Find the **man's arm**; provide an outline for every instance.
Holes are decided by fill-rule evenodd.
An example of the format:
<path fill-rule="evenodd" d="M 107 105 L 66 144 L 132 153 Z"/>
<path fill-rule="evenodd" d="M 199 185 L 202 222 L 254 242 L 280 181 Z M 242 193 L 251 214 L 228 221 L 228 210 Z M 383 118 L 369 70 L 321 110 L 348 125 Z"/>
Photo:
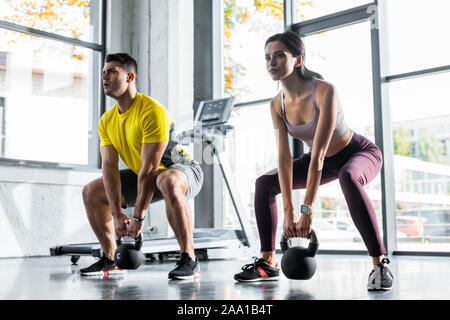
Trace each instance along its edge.
<path fill-rule="evenodd" d="M 138 176 L 138 193 L 134 213 L 134 217 L 140 218 L 144 218 L 145 212 L 149 205 L 153 196 L 156 185 L 156 180 L 159 166 L 163 154 L 168 144 L 168 140 L 163 142 L 151 143 L 143 143 L 141 153 L 142 166 Z"/>
<path fill-rule="evenodd" d="M 115 232 L 118 238 L 121 238 L 128 235 L 128 231 L 127 226 L 131 220 L 121 211 L 121 185 L 120 174 L 118 164 L 118 153 L 112 145 L 101 146 L 102 165 L 103 181 L 107 198 L 108 199 L 109 207 L 114 222 Z"/>
<path fill-rule="evenodd" d="M 102 166 L 103 180 L 106 193 L 108 200 L 111 213 L 114 217 L 121 213 L 121 183 L 119 170 L 118 163 L 118 153 L 112 145 L 107 145 L 100 148 L 102 159 Z"/>

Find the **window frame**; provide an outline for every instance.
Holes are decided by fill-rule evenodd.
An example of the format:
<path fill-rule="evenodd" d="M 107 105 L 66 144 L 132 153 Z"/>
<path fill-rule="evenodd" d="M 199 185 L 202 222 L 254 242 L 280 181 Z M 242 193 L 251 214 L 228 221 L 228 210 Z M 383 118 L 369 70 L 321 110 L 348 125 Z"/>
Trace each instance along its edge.
<path fill-rule="evenodd" d="M 100 54 L 100 59 L 95 59 L 92 63 L 93 73 L 94 77 L 92 81 L 93 87 L 89 88 L 94 92 L 92 100 L 93 101 L 92 114 L 90 115 L 92 132 L 90 132 L 88 144 L 88 163 L 83 165 L 81 164 L 30 160 L 0 157 L 0 165 L 19 167 L 50 168 L 76 169 L 85 170 L 100 169 L 101 165 L 101 158 L 99 148 L 99 139 L 97 130 L 99 118 L 105 111 L 105 96 L 102 91 L 100 86 L 102 65 L 106 54 L 106 27 L 107 5 L 106 0 L 98 0 L 100 8 L 99 39 L 101 43 L 89 42 L 80 40 L 45 31 L 31 28 L 6 21 L 0 19 L 0 29 L 6 29 L 12 31 L 60 42 L 92 50 Z"/>

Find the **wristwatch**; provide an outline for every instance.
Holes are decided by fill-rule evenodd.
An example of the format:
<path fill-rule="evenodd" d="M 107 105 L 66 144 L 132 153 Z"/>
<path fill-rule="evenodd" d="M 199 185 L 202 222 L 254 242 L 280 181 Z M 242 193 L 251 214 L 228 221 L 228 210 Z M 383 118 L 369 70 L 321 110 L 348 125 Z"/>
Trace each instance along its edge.
<path fill-rule="evenodd" d="M 133 216 L 131 219 L 137 222 L 141 222 L 145 220 L 145 218 L 138 218 Z"/>
<path fill-rule="evenodd" d="M 300 211 L 302 214 L 309 215 L 312 213 L 312 206 L 303 204 L 301 205 L 301 209 Z"/>

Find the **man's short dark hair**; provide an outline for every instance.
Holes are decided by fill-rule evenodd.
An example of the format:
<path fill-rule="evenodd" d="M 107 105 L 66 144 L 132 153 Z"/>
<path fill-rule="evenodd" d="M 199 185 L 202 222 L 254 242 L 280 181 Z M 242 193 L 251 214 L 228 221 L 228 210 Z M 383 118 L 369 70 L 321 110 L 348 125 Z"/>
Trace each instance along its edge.
<path fill-rule="evenodd" d="M 130 55 L 127 53 L 114 53 L 112 54 L 108 54 L 105 59 L 105 62 L 113 62 L 111 61 L 119 62 L 124 70 L 127 72 L 133 72 L 137 77 L 137 63 L 135 59 Z"/>

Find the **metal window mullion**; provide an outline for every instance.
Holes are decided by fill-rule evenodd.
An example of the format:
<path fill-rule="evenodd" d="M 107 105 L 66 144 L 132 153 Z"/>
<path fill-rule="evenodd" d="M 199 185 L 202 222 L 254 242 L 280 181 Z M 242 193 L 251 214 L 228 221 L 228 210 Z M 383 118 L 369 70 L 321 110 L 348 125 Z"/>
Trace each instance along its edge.
<path fill-rule="evenodd" d="M 91 68 L 92 72 L 91 87 L 92 91 L 91 100 L 92 104 L 90 118 L 90 129 L 88 139 L 88 166 L 100 169 L 101 167 L 101 157 L 99 145 L 98 127 L 98 123 L 101 116 L 105 111 L 105 97 L 101 85 L 101 75 L 102 66 L 106 53 L 106 17 L 107 11 L 106 0 L 101 0 L 96 2 L 94 7 L 90 7 L 93 11 L 97 10 L 97 14 L 91 15 L 101 20 L 99 25 L 96 20 L 93 22 L 98 24 L 100 28 L 99 33 L 99 39 L 101 44 L 101 48 L 99 55 L 93 54 Z"/>
<path fill-rule="evenodd" d="M 5 21 L 0 20 L 0 28 L 8 29 L 9 30 L 26 34 L 34 36 L 62 42 L 68 44 L 70 44 L 99 51 L 102 51 L 102 45 L 94 43 L 79 40 L 40 30 L 35 29 L 19 25 Z"/>
<path fill-rule="evenodd" d="M 107 32 L 106 28 L 107 24 L 107 5 L 106 0 L 102 0 L 101 3 L 101 46 L 102 48 L 101 53 L 99 73 L 100 75 L 101 66 L 106 56 L 106 46 Z M 102 160 L 100 150 L 100 143 L 97 130 L 93 134 L 89 143 L 91 145 L 95 145 L 96 150 L 94 159 L 89 159 L 89 163 L 95 163 L 97 168 L 101 169 L 101 164 Z M 92 115 L 93 122 L 97 121 L 91 125 L 97 127 L 100 118 L 106 110 L 106 98 L 101 88 L 99 91 L 99 96 L 97 100 L 99 103 L 99 108 L 96 109 L 97 112 Z M 100 78 L 98 82 L 100 82 Z M 93 110 L 94 113 L 94 107 Z"/>
<path fill-rule="evenodd" d="M 106 56 L 106 49 L 107 29 L 106 31 L 107 25 L 107 5 L 106 0 L 102 0 L 101 19 L 101 45 L 102 49 L 101 52 L 101 56 L 102 62 L 103 62 Z M 101 94 L 100 114 L 102 114 L 106 111 L 105 104 L 105 95 Z"/>
<path fill-rule="evenodd" d="M 382 195 L 381 199 L 383 224 L 383 239 L 388 255 L 392 254 L 397 248 L 396 215 L 394 161 L 392 123 L 390 115 L 389 100 L 389 84 L 383 80 L 383 77 L 389 73 L 388 44 L 388 29 L 386 14 L 386 0 L 376 0 L 378 14 L 376 27 L 371 26 L 372 73 L 373 85 L 373 92 L 375 132 L 375 142 L 379 147 L 383 155 L 383 166 L 381 172 L 381 191 Z"/>
<path fill-rule="evenodd" d="M 342 27 L 363 21 L 369 19 L 373 14 L 372 9 L 374 4 L 372 3 L 345 10 L 317 18 L 298 23 L 292 25 L 291 29 L 302 37 L 310 35 L 319 32 L 323 32 L 331 30 L 337 28 Z"/>
<path fill-rule="evenodd" d="M 265 98 L 267 99 L 253 100 L 251 101 L 238 103 L 233 105 L 234 110 L 235 109 L 245 107 L 251 107 L 255 105 L 271 102 L 272 98 Z"/>
<path fill-rule="evenodd" d="M 405 73 L 398 74 L 386 76 L 382 80 L 388 82 L 400 80 L 409 79 L 421 76 L 433 75 L 435 74 L 442 73 L 450 71 L 450 65 L 446 65 L 442 66 L 414 71 Z"/>
<path fill-rule="evenodd" d="M 450 257 L 450 252 L 444 251 L 395 251 L 391 254 L 398 256 L 420 256 L 439 257 Z"/>
<path fill-rule="evenodd" d="M 295 0 L 284 0 L 283 3 L 283 12 L 284 26 L 284 30 L 290 30 L 295 21 Z"/>

